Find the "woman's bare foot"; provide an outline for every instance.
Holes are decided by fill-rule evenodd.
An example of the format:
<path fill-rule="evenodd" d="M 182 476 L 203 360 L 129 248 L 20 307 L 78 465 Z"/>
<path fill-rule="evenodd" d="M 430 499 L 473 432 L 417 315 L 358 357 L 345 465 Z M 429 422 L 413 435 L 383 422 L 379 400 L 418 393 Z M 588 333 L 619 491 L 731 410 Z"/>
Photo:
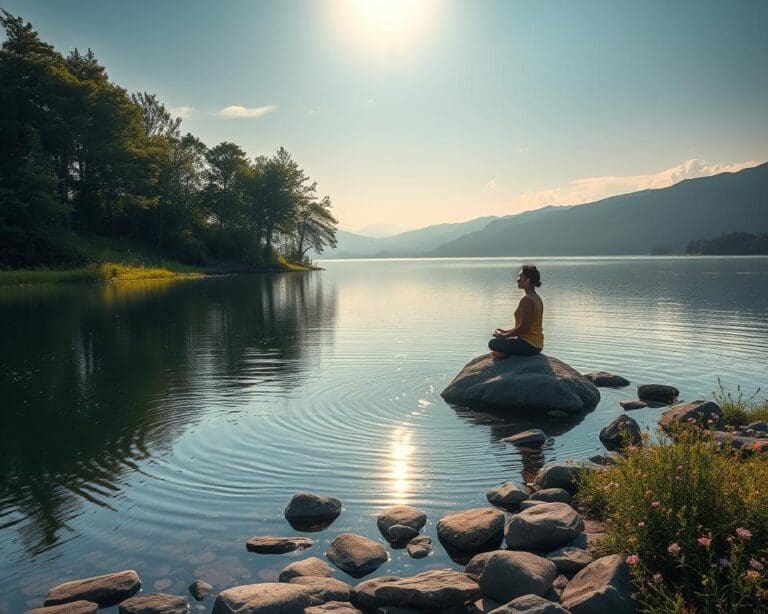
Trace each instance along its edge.
<path fill-rule="evenodd" d="M 496 351 L 492 351 L 491 354 L 493 359 L 496 360 L 503 359 L 508 357 L 508 355 L 504 353 Z"/>

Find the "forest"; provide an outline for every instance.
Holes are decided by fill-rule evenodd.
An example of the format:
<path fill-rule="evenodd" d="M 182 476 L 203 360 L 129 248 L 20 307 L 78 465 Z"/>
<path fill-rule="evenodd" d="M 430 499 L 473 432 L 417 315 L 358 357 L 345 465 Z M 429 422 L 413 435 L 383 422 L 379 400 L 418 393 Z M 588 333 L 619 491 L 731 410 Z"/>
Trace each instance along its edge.
<path fill-rule="evenodd" d="M 688 244 L 686 252 L 689 254 L 702 255 L 768 255 L 768 234 L 753 234 L 742 232 L 734 233 L 727 233 L 711 239 L 692 240 Z"/>
<path fill-rule="evenodd" d="M 138 241 L 150 249 L 187 264 L 235 263 L 254 268 L 268 267 L 280 261 L 308 264 L 310 250 L 317 254 L 336 244 L 337 221 L 331 211 L 331 198 L 318 195 L 317 186 L 283 147 L 273 154 L 249 157 L 241 147 L 229 141 L 209 146 L 193 135 L 182 131 L 180 118 L 173 117 L 156 95 L 148 92 L 130 93 L 112 81 L 92 50 L 72 50 L 66 57 L 42 40 L 31 24 L 3 10 L 0 19 L 5 36 L 0 53 L 0 268 L 76 267 L 88 262 L 82 246 L 88 237 Z"/>

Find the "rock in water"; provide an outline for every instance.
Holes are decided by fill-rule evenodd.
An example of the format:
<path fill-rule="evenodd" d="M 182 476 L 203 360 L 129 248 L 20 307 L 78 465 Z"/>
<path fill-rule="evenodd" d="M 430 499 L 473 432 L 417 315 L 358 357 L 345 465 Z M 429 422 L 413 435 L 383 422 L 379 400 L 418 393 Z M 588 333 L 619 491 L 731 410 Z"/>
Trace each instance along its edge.
<path fill-rule="evenodd" d="M 347 533 L 338 536 L 330 544 L 326 553 L 327 558 L 341 569 L 353 577 L 358 578 L 373 572 L 389 559 L 386 551 L 381 544 L 370 539 L 356 534 Z"/>
<path fill-rule="evenodd" d="M 498 602 L 503 603 L 524 595 L 531 594 L 542 596 L 548 591 L 558 574 L 555 564 L 545 558 L 526 552 L 498 551 L 489 558 L 478 580 L 482 594 Z"/>
<path fill-rule="evenodd" d="M 540 354 L 536 356 L 511 356 L 502 360 L 493 360 L 489 353 L 469 362 L 441 394 L 446 401 L 457 405 L 487 407 L 516 411 L 560 411 L 571 414 L 593 410 L 600 399 L 600 393 L 595 385 L 568 365 L 554 358 Z"/>
<path fill-rule="evenodd" d="M 311 547 L 315 542 L 309 538 L 301 537 L 288 537 L 260 536 L 249 539 L 246 544 L 247 551 L 265 554 L 280 554 L 290 552 L 299 549 L 305 549 Z"/>
<path fill-rule="evenodd" d="M 495 549 L 500 545 L 503 539 L 505 517 L 503 511 L 487 508 L 477 508 L 445 515 L 437 522 L 437 530 L 438 538 L 450 555 L 470 558 L 472 554 Z"/>
<path fill-rule="evenodd" d="M 629 401 L 620 401 L 620 406 L 626 411 L 635 410 L 645 408 L 649 406 L 646 402 L 638 400 L 631 400 Z"/>
<path fill-rule="evenodd" d="M 600 431 L 599 438 L 607 450 L 611 451 L 620 450 L 625 447 L 639 444 L 642 440 L 640 427 L 636 421 L 632 418 L 623 414 L 620 415 Z"/>
<path fill-rule="evenodd" d="M 547 439 L 546 433 L 540 429 L 532 429 L 517 433 L 508 437 L 502 439 L 503 442 L 510 443 L 522 447 L 539 447 L 546 443 Z"/>
<path fill-rule="evenodd" d="M 520 504 L 528 498 L 528 491 L 522 488 L 513 482 L 508 482 L 500 486 L 491 489 L 487 491 L 486 496 L 488 502 L 497 507 L 511 512 L 515 512 L 520 508 Z"/>
<path fill-rule="evenodd" d="M 240 614 L 262 612 L 271 612 L 283 614 L 303 614 L 305 609 L 313 604 L 312 599 L 300 586 L 281 583 L 259 583 L 255 584 L 238 586 L 222 591 L 215 601 L 212 614 Z"/>
<path fill-rule="evenodd" d="M 388 605 L 421 610 L 427 609 L 432 610 L 444 611 L 452 607 L 459 607 L 469 602 L 473 602 L 480 598 L 480 591 L 477 583 L 463 573 L 448 569 L 426 571 L 411 577 L 407 577 L 391 582 L 384 583 L 375 589 L 375 599 L 381 605 Z"/>
<path fill-rule="evenodd" d="M 297 493 L 285 508 L 284 515 L 291 526 L 297 530 L 306 531 L 318 531 L 329 527 L 342 511 L 342 504 L 338 499 L 309 493 Z"/>
<path fill-rule="evenodd" d="M 188 589 L 190 593 L 197 601 L 201 601 L 210 594 L 213 590 L 213 586 L 206 581 L 198 579 L 189 585 Z"/>
<path fill-rule="evenodd" d="M 675 401 L 679 394 L 678 389 L 672 386 L 657 384 L 638 385 L 638 397 L 641 401 L 659 403 L 669 404 Z"/>
<path fill-rule="evenodd" d="M 603 371 L 602 371 L 585 374 L 585 377 L 591 381 L 598 387 L 615 387 L 615 388 L 628 386 L 631 382 L 623 377 L 618 375 Z"/>
<path fill-rule="evenodd" d="M 580 515 L 570 505 L 563 503 L 547 503 L 543 502 L 512 516 L 508 524 L 505 537 L 507 545 L 513 550 L 529 550 L 547 552 L 567 544 L 584 530 L 584 522 Z"/>
<path fill-rule="evenodd" d="M 121 572 L 66 582 L 53 588 L 49 591 L 44 605 L 49 606 L 83 600 L 97 603 L 100 608 L 108 607 L 119 603 L 135 594 L 141 588 L 141 582 L 137 573 L 131 569 Z"/>
<path fill-rule="evenodd" d="M 632 614 L 635 610 L 635 606 L 631 596 L 632 590 L 629 567 L 624 561 L 621 555 L 612 555 L 598 559 L 585 567 L 570 581 L 561 596 L 561 605 L 573 614 L 596 614 L 606 612 L 613 614 Z"/>
<path fill-rule="evenodd" d="M 98 605 L 93 602 L 80 600 L 64 604 L 38 608 L 28 611 L 27 614 L 97 614 L 98 610 Z"/>
<path fill-rule="evenodd" d="M 395 505 L 386 508 L 380 512 L 377 518 L 377 526 L 383 537 L 389 540 L 389 529 L 395 525 L 402 525 L 412 527 L 417 533 L 423 528 L 426 523 L 427 518 L 424 512 L 416 508 L 405 505 Z"/>
<path fill-rule="evenodd" d="M 186 598 L 179 596 L 159 593 L 153 594 L 138 595 L 121 602 L 119 609 L 119 614 L 186 614 L 190 611 L 189 604 Z"/>
<path fill-rule="evenodd" d="M 417 536 L 408 542 L 406 549 L 411 558 L 418 559 L 424 558 L 430 554 L 432 550 L 432 540 L 427 536 Z"/>

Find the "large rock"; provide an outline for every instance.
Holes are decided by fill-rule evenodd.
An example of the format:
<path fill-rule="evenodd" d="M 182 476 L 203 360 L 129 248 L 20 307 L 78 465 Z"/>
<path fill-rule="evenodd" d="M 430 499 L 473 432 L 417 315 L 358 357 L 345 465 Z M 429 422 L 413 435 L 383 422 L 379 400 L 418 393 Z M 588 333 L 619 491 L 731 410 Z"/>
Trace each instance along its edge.
<path fill-rule="evenodd" d="M 141 588 L 141 582 L 137 573 L 133 569 L 120 572 L 66 582 L 49 590 L 44 605 L 49 606 L 83 600 L 97 603 L 100 608 L 112 606 L 134 595 Z"/>
<path fill-rule="evenodd" d="M 516 512 L 519 508 L 521 503 L 527 499 L 529 495 L 527 489 L 522 488 L 513 482 L 508 482 L 500 486 L 488 490 L 486 494 L 486 498 L 492 505 L 511 512 Z"/>
<path fill-rule="evenodd" d="M 335 538 L 330 544 L 326 553 L 327 558 L 341 569 L 353 577 L 358 578 L 373 572 L 389 559 L 386 551 L 381 544 L 368 538 L 356 534 L 346 533 Z"/>
<path fill-rule="evenodd" d="M 46 607 L 38 608 L 29 611 L 25 614 L 97 614 L 98 610 L 98 604 L 89 601 L 79 600 L 74 602 Z"/>
<path fill-rule="evenodd" d="M 724 413 L 718 404 L 711 401 L 698 400 L 689 403 L 679 404 L 674 406 L 663 413 L 658 423 L 664 431 L 669 432 L 674 431 L 677 425 L 681 424 L 686 425 L 692 422 L 699 426 L 716 429 L 724 425 Z"/>
<path fill-rule="evenodd" d="M 249 539 L 246 543 L 246 550 L 262 554 L 280 554 L 311 547 L 315 542 L 309 538 L 301 537 L 288 537 L 260 536 Z"/>
<path fill-rule="evenodd" d="M 426 523 L 427 517 L 424 512 L 416 508 L 405 505 L 395 505 L 386 508 L 380 512 L 377 518 L 377 526 L 382 535 L 386 539 L 390 540 L 389 529 L 394 526 L 401 525 L 413 528 L 417 533 L 423 528 Z"/>
<path fill-rule="evenodd" d="M 559 573 L 572 574 L 576 573 L 594 561 L 594 557 L 587 550 L 570 546 L 565 546 L 547 554 L 547 558 L 555 564 Z"/>
<path fill-rule="evenodd" d="M 563 503 L 541 503 L 512 516 L 507 526 L 505 540 L 511 550 L 530 550 L 548 552 L 566 544 L 574 539 L 584 528 L 584 522 L 580 515 L 570 505 Z"/>
<path fill-rule="evenodd" d="M 344 602 L 348 602 L 350 598 L 350 586 L 346 583 L 340 580 L 333 578 L 310 576 L 300 576 L 291 579 L 288 584 L 294 584 L 299 586 L 312 597 L 322 602 L 335 601 Z"/>
<path fill-rule="evenodd" d="M 627 446 L 640 444 L 642 440 L 640 426 L 632 417 L 621 414 L 599 432 L 599 438 L 607 450 L 612 451 L 619 450 Z"/>
<path fill-rule="evenodd" d="M 496 549 L 501 543 L 503 539 L 505 518 L 504 513 L 496 509 L 484 508 L 477 508 L 445 515 L 437 522 L 437 533 L 440 541 L 449 553 L 470 555 L 479 552 Z"/>
<path fill-rule="evenodd" d="M 350 600 L 353 605 L 364 611 L 374 610 L 379 606 L 375 596 L 375 590 L 380 586 L 400 580 L 400 576 L 382 576 L 361 582 L 352 587 L 350 594 Z"/>
<path fill-rule="evenodd" d="M 299 586 L 280 583 L 259 583 L 234 587 L 223 591 L 219 594 L 214 604 L 212 614 L 303 614 L 305 608 L 313 604 L 312 598 Z"/>
<path fill-rule="evenodd" d="M 448 569 L 426 571 L 411 577 L 405 577 L 393 582 L 384 583 L 375 589 L 375 596 L 379 605 L 387 605 L 418 609 L 434 609 L 439 611 L 473 602 L 480 598 L 480 590 L 477 583 L 465 574 Z"/>
<path fill-rule="evenodd" d="M 294 562 L 286 566 L 279 574 L 279 582 L 283 583 L 287 582 L 296 577 L 306 576 L 327 577 L 332 577 L 332 571 L 326 562 L 316 557 L 311 557 L 306 559 Z"/>
<path fill-rule="evenodd" d="M 145 594 L 132 597 L 122 602 L 119 607 L 119 614 L 186 614 L 190 611 L 188 599 L 180 596 L 158 593 L 154 594 Z"/>
<path fill-rule="evenodd" d="M 317 606 L 310 607 L 305 609 L 304 614 L 322 614 L 326 612 L 333 612 L 336 614 L 361 614 L 361 611 L 356 608 L 348 602 L 333 601 Z"/>
<path fill-rule="evenodd" d="M 562 488 L 546 488 L 537 491 L 530 495 L 530 499 L 534 501 L 547 502 L 558 502 L 571 504 L 572 498 L 571 494 L 566 490 Z"/>
<path fill-rule="evenodd" d="M 291 526 L 297 530 L 310 531 L 318 531 L 327 528 L 338 516 L 342 510 L 342 504 L 338 499 L 309 493 L 299 493 L 293 496 L 284 511 L 284 516 Z"/>
<path fill-rule="evenodd" d="M 678 389 L 672 386 L 659 384 L 648 384 L 638 386 L 638 396 L 639 400 L 647 402 L 669 404 L 673 403 L 679 394 Z"/>
<path fill-rule="evenodd" d="M 555 564 L 545 558 L 526 552 L 498 551 L 489 558 L 479 578 L 478 582 L 483 595 L 501 603 L 505 603 L 520 596 L 531 594 L 542 596 L 548 591 L 558 574 Z"/>
<path fill-rule="evenodd" d="M 632 590 L 629 567 L 620 555 L 612 555 L 598 559 L 583 569 L 571 580 L 561 596 L 561 605 L 574 614 L 602 614 L 606 612 L 613 614 L 631 614 L 636 610 L 631 596 Z"/>
<path fill-rule="evenodd" d="M 540 429 L 532 429 L 517 433 L 502 439 L 503 442 L 510 443 L 522 447 L 539 447 L 546 443 L 547 439 L 548 439 L 546 433 Z"/>
<path fill-rule="evenodd" d="M 560 411 L 570 414 L 593 410 L 600 399 L 600 393 L 595 385 L 568 365 L 555 358 L 541 354 L 534 356 L 511 356 L 503 360 L 492 360 L 490 353 L 476 358 L 468 363 L 441 394 L 447 402 L 459 405 L 492 407 L 513 411 Z"/>
<path fill-rule="evenodd" d="M 489 614 L 568 614 L 567 611 L 557 604 L 537 595 L 529 594 L 517 598 L 502 606 L 491 611 Z"/>
<path fill-rule="evenodd" d="M 623 377 L 618 375 L 603 371 L 599 371 L 597 372 L 589 373 L 583 376 L 593 382 L 598 387 L 624 387 L 629 385 L 630 381 Z"/>

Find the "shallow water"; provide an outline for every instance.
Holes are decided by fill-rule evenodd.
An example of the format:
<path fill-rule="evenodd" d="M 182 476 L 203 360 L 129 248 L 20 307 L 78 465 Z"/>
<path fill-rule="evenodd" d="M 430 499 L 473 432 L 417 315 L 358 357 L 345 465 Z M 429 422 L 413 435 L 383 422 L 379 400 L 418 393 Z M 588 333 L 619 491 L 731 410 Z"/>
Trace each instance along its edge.
<path fill-rule="evenodd" d="M 740 385 L 749 392 L 768 381 L 768 258 L 538 258 L 544 283 L 546 351 L 584 372 L 603 369 L 626 375 L 634 384 L 625 390 L 606 390 L 598 408 L 576 423 L 551 420 L 538 423 L 552 438 L 539 455 L 525 454 L 499 440 L 533 423 L 451 408 L 438 395 L 464 363 L 482 351 L 493 328 L 509 326 L 520 292 L 513 286 L 519 259 L 328 261 L 324 272 L 100 286 L 49 286 L 0 290 L 0 611 L 16 612 L 39 605 L 48 587 L 64 580 L 134 567 L 146 589 L 184 594 L 191 580 L 203 576 L 219 590 L 235 584 L 274 579 L 281 568 L 298 556 L 321 555 L 334 536 L 349 531 L 379 539 L 374 517 L 383 506 L 402 502 L 422 507 L 430 517 L 425 532 L 434 538 L 436 520 L 447 511 L 486 505 L 485 490 L 507 480 L 522 481 L 546 461 L 589 456 L 602 450 L 596 432 L 621 411 L 617 401 L 634 398 L 635 384 L 656 382 L 677 385 L 684 399 L 711 398 L 719 376 L 731 390 Z M 328 530 L 310 535 L 320 543 L 300 555 L 256 555 L 245 552 L 244 540 L 256 534 L 294 535 L 281 513 L 292 494 L 302 489 L 335 496 L 344 502 L 344 512 Z M 414 573 L 432 567 L 457 567 L 437 544 L 432 557 L 416 562 L 400 549 L 374 575 Z M 652 429 L 661 409 L 631 412 L 646 427 Z M 355 583 L 337 569 L 337 577 Z"/>

